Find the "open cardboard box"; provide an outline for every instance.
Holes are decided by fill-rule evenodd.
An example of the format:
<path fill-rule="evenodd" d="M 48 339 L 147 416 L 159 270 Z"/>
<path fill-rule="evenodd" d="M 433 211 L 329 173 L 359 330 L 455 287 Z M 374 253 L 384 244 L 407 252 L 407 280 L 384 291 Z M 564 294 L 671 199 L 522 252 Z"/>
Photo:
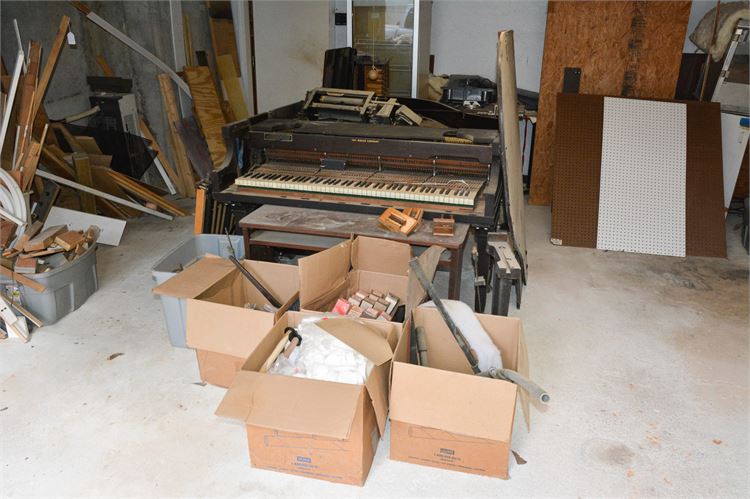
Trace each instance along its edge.
<path fill-rule="evenodd" d="M 411 314 L 415 325 L 424 327 L 427 343 L 428 368 L 410 364 L 410 323 L 406 323 L 394 357 L 391 383 L 390 406 L 391 431 L 390 436 L 390 459 L 495 477 L 508 478 L 509 458 L 517 395 L 521 397 L 521 406 L 528 426 L 529 403 L 527 395 L 513 383 L 474 375 L 466 358 L 437 310 L 433 308 L 419 307 Z M 517 371 L 528 377 L 528 359 L 521 321 L 514 318 L 477 314 L 478 319 L 502 354 L 503 367 Z"/>
<path fill-rule="evenodd" d="M 296 266 L 243 259 L 242 263 L 283 305 L 275 314 L 261 310 L 267 300 L 241 273 L 230 260 L 211 256 L 206 256 L 154 289 L 155 294 L 187 299 L 186 314 L 186 345 L 195 349 L 201 378 L 205 382 L 225 388 L 230 385 L 236 373 L 250 354 L 271 328 L 298 298 L 299 277 Z M 257 310 L 246 308 L 246 304 L 256 305 Z"/>
<path fill-rule="evenodd" d="M 401 325 L 389 322 L 327 316 L 317 313 L 287 312 L 258 344 L 248 357 L 216 411 L 216 415 L 242 421 L 246 426 L 251 462 L 253 467 L 267 469 L 336 482 L 362 485 L 367 477 L 380 438 L 384 433 L 388 409 L 388 387 L 392 356 L 401 331 Z M 261 371 L 281 339 L 287 326 L 297 327 L 304 317 L 321 317 L 321 327 L 370 359 L 374 366 L 364 385 L 357 385 L 270 374 Z"/>
<path fill-rule="evenodd" d="M 360 236 L 353 240 L 346 241 L 324 251 L 299 259 L 298 263 L 300 280 L 300 308 L 304 311 L 330 312 L 338 298 L 347 298 L 359 290 L 388 292 L 399 298 L 399 305 L 405 304 L 408 292 L 408 274 L 411 251 L 410 245 L 388 240 Z"/>

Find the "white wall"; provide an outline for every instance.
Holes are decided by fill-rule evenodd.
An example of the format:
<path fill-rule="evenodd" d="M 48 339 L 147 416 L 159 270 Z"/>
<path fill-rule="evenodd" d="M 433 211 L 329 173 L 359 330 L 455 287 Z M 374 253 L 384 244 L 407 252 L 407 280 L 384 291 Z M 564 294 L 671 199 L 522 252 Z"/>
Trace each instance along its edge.
<path fill-rule="evenodd" d="M 328 0 L 255 0 L 253 4 L 255 42 L 258 112 L 264 112 L 303 99 L 307 90 L 321 86 L 325 51 L 329 48 L 331 35 L 329 27 L 332 22 L 331 15 L 331 6 Z"/>
<path fill-rule="evenodd" d="M 495 80 L 496 76 L 497 31 L 510 29 L 514 31 L 517 83 L 518 88 L 535 91 L 539 89 L 546 20 L 547 2 L 542 0 L 510 1 L 487 0 L 477 1 L 434 0 L 432 11 L 431 53 L 435 55 L 435 74 L 477 74 Z"/>

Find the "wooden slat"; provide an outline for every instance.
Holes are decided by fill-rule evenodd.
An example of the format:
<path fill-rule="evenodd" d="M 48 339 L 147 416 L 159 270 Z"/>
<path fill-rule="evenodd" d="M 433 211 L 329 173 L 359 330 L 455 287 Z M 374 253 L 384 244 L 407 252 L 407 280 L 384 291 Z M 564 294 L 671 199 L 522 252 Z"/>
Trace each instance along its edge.
<path fill-rule="evenodd" d="M 55 123 L 51 125 L 53 129 L 60 132 L 66 142 L 73 152 L 82 153 L 86 152 L 83 147 L 66 127 L 61 123 Z"/>
<path fill-rule="evenodd" d="M 217 62 L 220 55 L 231 55 L 236 72 L 239 73 L 240 66 L 236 44 L 234 25 L 232 19 L 209 18 L 209 22 L 211 34 L 212 44 L 214 51 L 215 59 Z"/>
<path fill-rule="evenodd" d="M 77 180 L 81 185 L 93 188 L 93 180 L 90 161 L 86 154 L 78 153 L 73 154 L 73 162 L 76 170 Z M 80 192 L 81 210 L 88 213 L 95 214 L 96 212 L 96 202 L 95 198 L 92 194 L 84 192 Z"/>
<path fill-rule="evenodd" d="M 87 136 L 73 136 L 77 142 L 83 149 L 85 153 L 92 155 L 101 155 L 103 154 L 96 141 L 93 137 Z"/>
<path fill-rule="evenodd" d="M 247 119 L 249 115 L 242 91 L 241 82 L 231 57 L 232 56 L 228 54 L 217 56 L 217 67 L 227 95 L 227 99 L 231 107 L 235 120 L 242 120 Z"/>
<path fill-rule="evenodd" d="M 177 191 L 183 196 L 187 196 L 186 190 L 183 182 L 181 178 L 177 173 L 168 159 L 161 149 L 153 134 L 144 121 L 141 118 L 140 125 L 140 130 L 143 137 L 150 141 L 150 147 L 153 149 L 167 174 L 172 181 Z"/>
<path fill-rule="evenodd" d="M 169 201 L 155 194 L 149 190 L 141 186 L 129 177 L 111 169 L 108 173 L 124 190 L 145 201 L 154 203 L 155 205 L 176 216 L 186 216 L 189 214 Z"/>
<path fill-rule="evenodd" d="M 176 130 L 175 125 L 180 118 L 177 108 L 176 101 L 168 75 L 164 74 L 159 74 L 158 78 L 162 94 L 164 109 L 167 118 L 170 137 L 173 152 L 175 156 L 175 161 L 177 168 L 184 190 L 184 195 L 188 197 L 195 197 L 195 187 L 192 175 L 192 170 L 183 145 Z"/>
<path fill-rule="evenodd" d="M 204 189 L 197 189 L 196 192 L 195 215 L 194 216 L 194 234 L 199 234 L 203 233 L 203 228 L 205 211 L 206 193 Z"/>
<path fill-rule="evenodd" d="M 45 145 L 42 147 L 41 158 L 42 163 L 56 174 L 71 180 L 76 179 L 75 172 L 71 166 L 65 162 L 63 158 L 64 152 L 54 145 Z"/>
<path fill-rule="evenodd" d="M 33 113 L 33 117 L 35 117 L 43 101 L 63 45 L 70 23 L 70 19 L 67 15 L 63 15 L 59 25 L 58 31 L 55 38 L 45 64 L 44 69 L 38 83 L 34 102 Z"/>
<path fill-rule="evenodd" d="M 4 267 L 0 266 L 0 275 L 1 275 L 27 287 L 39 293 L 45 292 L 47 287 L 22 275 L 14 272 Z"/>
<path fill-rule="evenodd" d="M 550 204 L 552 197 L 556 95 L 562 91 L 564 68 L 581 68 L 579 93 L 584 94 L 624 96 L 661 99 L 672 99 L 674 95 L 691 5 L 690 1 L 646 2 L 630 0 L 613 2 L 595 1 L 550 1 L 548 6 L 539 100 L 539 108 L 531 177 L 530 204 Z"/>
<path fill-rule="evenodd" d="M 226 148 L 222 133 L 222 128 L 226 123 L 219 99 L 214 86 L 209 68 L 200 66 L 184 68 L 185 77 L 193 95 L 193 105 L 195 113 L 208 146 L 214 166 L 221 164 L 226 154 Z"/>
<path fill-rule="evenodd" d="M 127 193 L 110 177 L 109 173 L 110 169 L 106 167 L 92 166 L 92 175 L 95 187 L 103 192 L 122 199 L 128 199 Z M 110 201 L 99 198 L 97 200 L 97 207 L 106 206 L 102 211 L 106 216 L 105 210 L 110 208 L 105 205 L 108 203 L 113 205 L 116 209 L 116 211 L 121 213 L 125 216 L 122 218 L 131 218 L 140 216 L 140 212 L 125 206 L 114 204 Z"/>

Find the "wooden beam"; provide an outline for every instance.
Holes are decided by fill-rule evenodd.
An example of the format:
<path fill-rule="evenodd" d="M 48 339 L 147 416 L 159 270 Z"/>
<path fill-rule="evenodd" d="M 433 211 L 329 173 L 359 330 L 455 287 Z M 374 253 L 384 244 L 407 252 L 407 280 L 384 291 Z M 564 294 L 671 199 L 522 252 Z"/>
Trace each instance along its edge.
<path fill-rule="evenodd" d="M 167 118 L 172 148 L 175 155 L 175 159 L 186 197 L 195 197 L 195 187 L 192 174 L 192 169 L 189 163 L 186 152 L 177 132 L 176 124 L 180 118 L 175 98 L 170 81 L 166 74 L 159 74 L 158 78 L 162 94 L 164 108 Z"/>
<path fill-rule="evenodd" d="M 137 197 L 142 199 L 147 202 L 151 202 L 168 212 L 178 216 L 186 216 L 189 214 L 174 204 L 143 187 L 129 177 L 111 169 L 108 173 L 123 189 Z"/>
<path fill-rule="evenodd" d="M 7 268 L 0 265 L 0 275 L 1 275 L 27 287 L 39 293 L 46 291 L 46 286 L 43 285 L 20 274 L 18 274 Z"/>

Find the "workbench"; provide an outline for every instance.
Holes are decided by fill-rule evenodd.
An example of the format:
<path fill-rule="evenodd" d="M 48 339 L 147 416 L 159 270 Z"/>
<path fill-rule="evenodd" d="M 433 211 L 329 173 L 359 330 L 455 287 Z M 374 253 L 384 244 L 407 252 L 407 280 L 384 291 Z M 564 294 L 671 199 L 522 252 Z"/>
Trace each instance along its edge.
<path fill-rule="evenodd" d="M 246 255 L 251 255 L 251 247 L 267 247 L 306 251 L 320 251 L 333 246 L 353 236 L 362 236 L 386 239 L 424 248 L 435 245 L 443 247 L 447 250 L 448 258 L 441 260 L 438 269 L 449 271 L 449 299 L 460 299 L 461 278 L 463 255 L 469 231 L 469 225 L 464 223 L 455 223 L 454 236 L 433 236 L 432 231 L 432 221 L 423 220 L 420 226 L 409 235 L 387 231 L 380 227 L 376 216 L 357 213 L 290 207 L 273 205 L 263 205 L 240 220 L 239 227 L 242 229 Z"/>

